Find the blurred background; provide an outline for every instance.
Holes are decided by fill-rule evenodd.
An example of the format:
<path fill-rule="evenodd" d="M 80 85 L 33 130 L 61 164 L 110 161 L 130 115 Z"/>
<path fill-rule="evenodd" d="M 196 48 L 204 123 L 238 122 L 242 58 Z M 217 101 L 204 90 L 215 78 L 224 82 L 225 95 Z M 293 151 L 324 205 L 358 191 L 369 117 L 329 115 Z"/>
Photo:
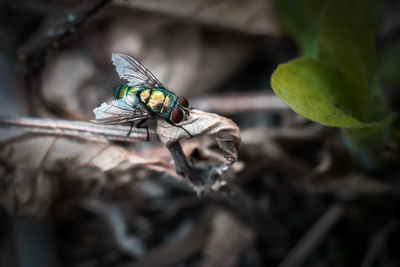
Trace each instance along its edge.
<path fill-rule="evenodd" d="M 108 143 L 101 140 L 28 134 L 20 129 L 0 128 L 0 266 L 42 267 L 53 266 L 227 266 L 399 266 L 399 172 L 387 169 L 371 172 L 363 170 L 343 142 L 339 130 L 312 123 L 290 110 L 272 91 L 269 82 L 271 74 L 278 65 L 299 56 L 299 47 L 281 30 L 274 0 L 162 0 L 79 1 L 75 0 L 1 0 L 0 8 L 0 116 L 21 116 L 86 121 L 94 118 L 92 110 L 103 102 L 112 100 L 114 89 L 126 82 L 120 80 L 111 62 L 111 54 L 118 52 L 127 54 L 139 60 L 168 88 L 189 99 L 190 106 L 231 118 L 241 128 L 242 140 L 238 160 L 227 174 L 228 180 L 241 191 L 235 201 L 224 198 L 208 196 L 200 197 L 176 175 L 167 149 L 158 143 Z M 388 105 L 392 111 L 400 112 L 400 37 L 400 3 L 396 1 L 383 1 L 375 5 L 382 16 L 376 30 L 378 69 Z M 213 143 L 202 140 L 182 144 L 192 164 L 205 165 L 221 160 Z M 382 154 L 400 153 L 386 150 Z"/>

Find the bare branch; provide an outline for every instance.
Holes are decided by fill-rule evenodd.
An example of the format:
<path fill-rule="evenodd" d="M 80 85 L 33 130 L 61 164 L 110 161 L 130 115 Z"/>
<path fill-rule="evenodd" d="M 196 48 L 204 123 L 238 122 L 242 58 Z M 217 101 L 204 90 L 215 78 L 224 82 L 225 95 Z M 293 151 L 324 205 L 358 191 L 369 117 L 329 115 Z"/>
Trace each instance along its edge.
<path fill-rule="evenodd" d="M 55 119 L 29 118 L 29 117 L 8 117 L 0 116 L 0 127 L 21 127 L 25 132 L 37 133 L 61 136 L 88 137 L 104 138 L 108 140 L 130 142 L 147 141 L 147 134 L 145 129 L 133 128 L 131 134 L 127 137 L 130 127 L 129 125 L 102 125 L 79 121 L 71 121 Z M 154 130 L 149 129 L 149 139 L 152 141 L 158 141 L 158 137 Z"/>

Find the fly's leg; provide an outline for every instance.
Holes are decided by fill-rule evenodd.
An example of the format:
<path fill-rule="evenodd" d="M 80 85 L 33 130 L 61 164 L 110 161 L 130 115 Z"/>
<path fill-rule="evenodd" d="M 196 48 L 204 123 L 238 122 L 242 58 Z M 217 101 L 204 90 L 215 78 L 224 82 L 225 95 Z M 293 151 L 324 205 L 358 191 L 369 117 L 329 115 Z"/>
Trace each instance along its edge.
<path fill-rule="evenodd" d="M 176 125 L 175 126 L 180 128 L 186 132 L 188 134 L 190 138 L 194 138 L 193 137 L 189 132 L 190 131 L 187 131 L 184 127 Z"/>
<path fill-rule="evenodd" d="M 138 122 L 140 123 L 137 123 L 136 128 L 145 128 L 146 130 L 147 136 L 146 141 L 149 141 L 150 140 L 150 136 L 148 127 L 147 126 L 143 126 L 143 124 L 149 119 L 143 119 Z"/>
<path fill-rule="evenodd" d="M 131 125 L 127 135 L 127 137 L 129 137 L 132 131 L 134 124 L 135 123 L 131 122 Z"/>
<path fill-rule="evenodd" d="M 175 124 L 171 121 L 167 120 L 168 123 L 176 127 L 180 128 L 186 132 L 189 136 L 191 138 L 193 138 L 193 136 L 183 127 Z"/>

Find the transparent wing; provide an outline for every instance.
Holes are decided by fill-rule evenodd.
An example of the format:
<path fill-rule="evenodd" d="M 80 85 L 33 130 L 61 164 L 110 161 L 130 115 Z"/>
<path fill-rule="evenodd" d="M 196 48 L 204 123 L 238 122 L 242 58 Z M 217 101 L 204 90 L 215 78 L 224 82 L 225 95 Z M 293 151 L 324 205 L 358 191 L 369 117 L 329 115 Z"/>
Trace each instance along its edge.
<path fill-rule="evenodd" d="M 130 85 L 134 86 L 137 85 L 141 85 L 145 86 L 149 88 L 165 88 L 162 84 L 151 72 L 138 61 L 127 55 L 119 53 L 114 53 L 116 54 L 112 54 L 112 61 L 116 68 L 116 70 L 121 78 L 128 80 Z"/>
<path fill-rule="evenodd" d="M 90 122 L 101 124 L 119 124 L 123 123 L 139 121 L 143 119 L 150 119 L 154 116 L 143 107 L 139 104 L 129 105 L 120 99 L 119 100 L 115 100 L 110 104 L 104 103 L 99 107 L 95 108 L 93 111 L 95 115 L 96 119 Z"/>

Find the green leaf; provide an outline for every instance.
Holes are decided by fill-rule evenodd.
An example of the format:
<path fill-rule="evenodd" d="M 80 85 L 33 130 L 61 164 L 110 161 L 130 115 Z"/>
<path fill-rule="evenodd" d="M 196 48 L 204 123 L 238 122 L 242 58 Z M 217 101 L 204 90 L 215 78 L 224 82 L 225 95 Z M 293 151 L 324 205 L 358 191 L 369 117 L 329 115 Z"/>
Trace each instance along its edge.
<path fill-rule="evenodd" d="M 375 66 L 376 62 L 374 37 L 372 20 L 365 1 L 361 0 L 336 0 L 338 1 L 328 0 L 324 2 L 320 17 L 320 32 L 318 48 L 318 58 L 336 68 L 343 73 L 350 79 L 360 85 L 360 93 L 364 94 L 366 98 L 364 104 L 367 105 L 369 92 L 375 73 Z"/>
<path fill-rule="evenodd" d="M 302 47 L 304 54 L 310 56 L 294 60 L 286 64 L 282 64 L 276 69 L 271 78 L 271 85 L 277 95 L 295 111 L 306 118 L 328 126 L 342 127 L 344 136 L 351 148 L 360 151 L 369 150 L 379 147 L 387 139 L 394 116 L 388 113 L 376 77 L 376 62 L 375 47 L 372 18 L 369 13 L 366 0 L 330 0 L 320 1 L 313 10 L 311 3 L 316 0 L 278 0 L 278 15 L 283 16 L 280 20 L 286 32 L 290 34 L 298 43 Z M 370 5 L 379 5 L 376 0 L 368 0 Z M 374 20 L 379 20 L 379 12 L 377 12 Z"/>
<path fill-rule="evenodd" d="M 376 65 L 375 42 L 374 38 L 372 18 L 369 12 L 368 6 L 366 0 L 336 0 L 338 1 L 326 0 L 322 8 L 320 18 L 320 36 L 318 46 L 318 59 L 323 62 L 333 67 L 345 75 L 349 79 L 358 85 L 358 86 L 349 91 L 355 101 L 352 105 L 357 105 L 357 119 L 364 121 L 375 121 L 386 120 L 388 113 L 383 98 L 381 90 L 376 79 Z"/>
<path fill-rule="evenodd" d="M 276 0 L 275 5 L 278 15 L 279 24 L 280 24 L 284 32 L 293 38 L 299 45 L 304 55 L 315 58 L 317 57 L 318 29 L 318 22 L 319 12 L 322 1 L 318 0 Z"/>
<path fill-rule="evenodd" d="M 276 94 L 295 111 L 301 115 L 309 119 L 328 126 L 351 128 L 360 128 L 380 125 L 384 122 L 378 121 L 363 121 L 361 118 L 362 112 L 359 103 L 363 101 L 363 95 L 350 93 L 361 91 L 360 86 L 340 72 L 326 64 L 314 59 L 304 57 L 292 61 L 286 64 L 281 64 L 272 75 L 271 80 L 271 85 Z"/>

